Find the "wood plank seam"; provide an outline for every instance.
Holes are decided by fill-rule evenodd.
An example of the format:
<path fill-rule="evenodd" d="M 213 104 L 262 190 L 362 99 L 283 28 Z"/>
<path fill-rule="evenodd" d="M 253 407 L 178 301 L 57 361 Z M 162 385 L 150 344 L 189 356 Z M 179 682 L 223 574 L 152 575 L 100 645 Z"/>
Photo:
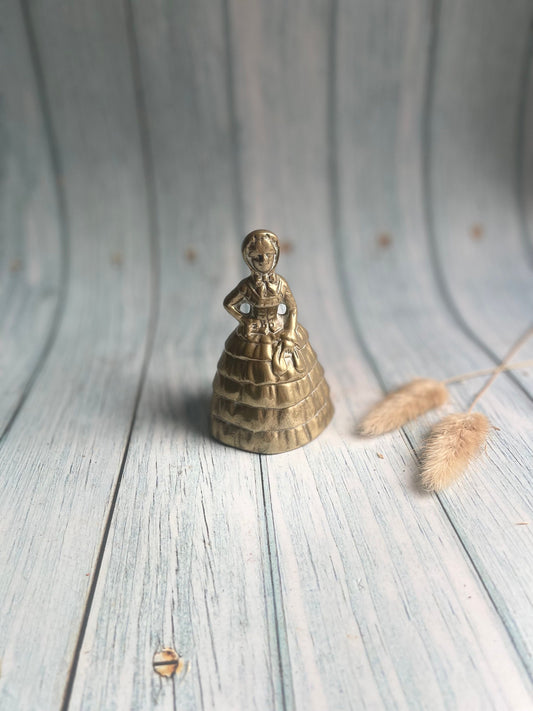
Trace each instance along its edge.
<path fill-rule="evenodd" d="M 238 148 L 239 144 L 239 131 L 237 115 L 235 90 L 234 71 L 232 52 L 232 35 L 229 0 L 223 0 L 222 5 L 223 9 L 222 14 L 224 27 L 225 47 L 226 55 L 225 59 L 227 69 L 225 73 L 226 79 L 226 91 L 230 116 L 230 138 L 232 146 L 233 161 L 231 161 L 235 188 L 233 192 L 235 221 L 238 232 L 244 236 L 248 231 L 245 226 L 244 213 L 244 188 Z"/>
<path fill-rule="evenodd" d="M 160 291 L 160 252 L 159 248 L 160 234 L 154 176 L 152 151 L 149 136 L 145 99 L 141 80 L 139 51 L 136 37 L 133 14 L 130 2 L 125 2 L 126 31 L 137 115 L 146 198 L 147 220 L 147 237 L 149 244 L 151 282 L 150 287 L 150 304 L 144 353 L 126 442 L 103 533 L 96 560 L 95 568 L 84 609 L 77 640 L 63 695 L 61 711 L 68 711 L 80 656 L 95 594 L 101 568 L 120 490 L 138 410 L 154 345 L 159 313 Z M 173 682 L 173 694 L 175 706 L 175 686 Z"/>
<path fill-rule="evenodd" d="M 275 585 L 279 585 L 279 606 L 275 610 L 276 630 L 278 646 L 279 664 L 281 679 L 281 688 L 284 695 L 287 691 L 287 695 L 283 699 L 283 708 L 290 707 L 290 699 L 288 693 L 289 688 L 284 679 L 284 669 L 286 674 L 289 674 L 291 661 L 289 657 L 289 651 L 288 647 L 284 642 L 283 634 L 286 634 L 285 622 L 284 615 L 284 602 L 282 598 L 280 565 L 278 563 L 277 551 L 279 552 L 276 539 L 276 531 L 273 518 L 273 508 L 271 503 L 270 484 L 275 482 L 269 479 L 267 474 L 263 475 L 263 464 L 266 460 L 260 456 L 261 474 L 261 485 L 263 488 L 262 496 L 263 506 L 265 509 L 265 521 L 260 524 L 266 527 L 266 535 L 262 536 L 267 543 L 269 556 L 267 558 L 270 568 L 265 564 L 263 568 L 263 572 L 265 579 L 270 572 L 272 588 L 275 592 Z M 119 460 L 120 464 L 119 471 L 119 477 L 122 477 L 122 473 L 131 453 L 130 441 L 136 418 L 139 419 L 137 409 L 144 385 L 141 382 L 143 369 L 139 376 L 139 385 L 138 398 L 135 399 L 131 424 L 128 434 L 123 453 Z M 125 486 L 121 482 L 121 478 L 119 478 L 111 491 L 112 509 L 109 513 L 107 518 L 104 522 L 105 526 L 112 526 L 113 522 L 117 517 L 117 512 L 120 507 L 120 503 L 116 510 L 115 505 L 118 494 L 123 491 Z M 99 556 L 107 551 L 107 539 L 102 539 L 102 542 L 98 548 L 98 540 L 96 546 L 98 553 L 98 563 L 95 577 L 96 581 L 93 589 L 89 591 L 88 604 L 93 606 L 93 600 L 96 588 L 98 587 L 98 577 L 102 581 L 101 574 L 102 557 Z M 146 132 L 140 137 L 145 139 L 145 143 L 141 142 L 148 152 L 147 157 L 150 165 L 145 164 L 144 174 L 148 182 L 149 169 L 152 168 L 151 159 L 152 154 L 150 150 L 150 135 L 147 128 L 147 122 L 145 121 Z M 367 359 L 372 369 L 375 365 L 375 372 L 379 381 L 383 381 L 378 364 L 373 361 L 370 351 L 367 346 L 365 357 L 369 354 Z M 154 210 L 154 216 L 158 214 L 155 209 L 155 205 L 157 197 L 155 189 L 150 193 L 151 188 L 156 184 L 146 184 L 147 195 L 152 195 Z M 236 179 L 236 184 L 239 188 L 233 191 L 236 204 L 242 202 L 242 194 L 241 190 L 242 186 Z M 173 678 L 173 697 L 174 709 L 176 709 L 176 682 Z M 236 175 L 240 170 L 240 164 L 237 158 L 236 150 L 234 150 Z M 355 317 L 352 324 L 354 328 L 360 325 L 357 321 L 357 307 L 353 306 Z M 142 120 L 146 118 L 146 109 L 139 117 L 139 122 L 142 132 Z M 233 127 L 234 132 L 233 138 L 237 143 L 237 122 L 235 121 Z M 332 210 L 332 221 L 338 218 L 338 210 Z M 172 632 L 174 635 L 174 614 L 170 614 L 170 619 L 172 626 Z M 341 231 L 338 229 L 333 231 L 336 238 L 340 240 Z M 201 678 L 198 674 L 198 682 L 203 705 L 203 697 L 201 689 Z M 95 610 L 87 609 L 87 619 L 89 619 Z M 333 51 L 332 56 L 334 61 L 335 55 L 333 42 L 329 45 Z M 327 124 L 334 129 L 336 125 L 335 121 L 331 121 Z M 334 170 L 336 181 L 338 187 L 338 170 Z M 284 664 L 284 659 L 281 652 L 286 653 L 287 665 Z M 268 583 L 266 583 L 266 593 L 265 597 L 269 597 Z M 346 310 L 352 304 L 349 298 L 347 304 L 345 303 Z M 141 72 L 138 73 L 139 83 L 139 87 L 141 87 Z M 241 220 L 244 213 L 237 210 L 239 217 Z M 338 149 L 332 157 L 336 159 L 339 153 Z M 157 326 L 157 319 L 155 319 L 154 328 L 154 334 Z M 150 332 L 150 322 L 149 320 L 147 331 L 148 335 Z M 131 3 L 128 3 L 128 9 L 131 14 Z M 234 106 L 232 103 L 233 113 L 235 118 L 235 113 Z M 142 91 L 138 101 L 142 101 Z M 406 438 L 408 443 L 413 447 L 407 436 Z M 363 343 L 365 339 L 363 338 L 358 341 Z M 259 492 L 259 482 L 257 482 L 257 489 Z M 335 96 L 336 89 L 333 89 L 333 95 Z M 261 507 L 259 503 L 258 510 L 259 514 Z M 227 10 L 227 0 L 225 0 L 225 6 Z M 335 27 L 335 22 L 332 22 L 332 27 Z M 157 289 L 154 298 L 157 299 Z M 266 507 L 267 500 L 270 508 Z M 150 212 L 150 203 L 147 210 Z M 339 248 L 339 257 L 341 256 L 341 252 Z M 147 363 L 151 360 L 149 355 Z M 346 273 L 346 279 L 348 279 L 348 273 Z M 344 287 L 349 286 L 345 282 Z M 258 502 L 261 501 L 258 494 Z M 439 499 L 439 503 L 443 506 L 443 504 Z M 280 547 L 283 548 L 283 541 Z M 137 50 L 137 45 L 133 48 Z M 135 28 L 132 26 L 133 33 Z M 273 554 L 274 559 L 270 558 Z M 143 368 L 144 366 L 144 357 L 143 359 Z M 447 518 L 449 517 L 445 510 Z M 233 84 L 232 78 L 230 83 Z M 150 231 L 151 236 L 153 231 Z M 291 677 L 289 675 L 289 682 Z M 228 47 L 230 46 L 228 41 Z"/>
<path fill-rule="evenodd" d="M 45 78 L 41 66 L 39 49 L 28 6 L 27 0 L 21 0 L 20 5 L 35 82 L 37 95 L 42 117 L 42 121 L 53 179 L 59 230 L 60 254 L 60 276 L 58 296 L 48 334 L 16 405 L 0 435 L 0 444 L 5 438 L 23 407 L 44 366 L 56 340 L 63 317 L 68 294 L 70 266 L 69 225 L 64 188 L 62 184 L 62 165 L 51 115 Z"/>
<path fill-rule="evenodd" d="M 337 0 L 331 3 L 330 14 L 328 105 L 330 168 L 329 182 L 330 190 L 330 208 L 334 251 L 339 277 L 339 286 L 344 297 L 343 302 L 356 340 L 361 348 L 362 352 L 384 393 L 387 391 L 386 383 L 362 332 L 355 306 L 350 296 L 340 240 L 340 202 L 338 186 L 338 146 L 336 113 L 337 101 L 336 82 L 337 78 L 335 49 L 336 29 Z M 438 22 L 441 0 L 433 0 L 431 14 L 432 18 L 430 40 L 428 50 L 428 65 L 422 123 L 424 195 L 425 218 L 434 276 L 438 286 L 437 292 L 460 327 L 468 337 L 498 363 L 500 359 L 469 328 L 449 295 L 438 259 L 429 197 L 430 153 L 430 141 L 429 118 L 432 102 L 432 94 L 438 27 Z M 499 618 L 528 677 L 531 678 L 530 671 L 507 624 L 487 586 L 486 582 L 448 512 L 441 496 L 436 493 L 437 500 L 490 602 Z M 407 431 L 402 427 L 401 434 L 416 460 L 420 463 L 420 457 Z M 532 399 L 530 394 L 513 378 L 514 382 Z"/>
<path fill-rule="evenodd" d="M 264 516 L 265 537 L 267 545 L 268 559 L 274 618 L 280 680 L 281 704 L 282 711 L 288 711 L 294 708 L 294 695 L 291 681 L 292 677 L 290 655 L 287 637 L 287 628 L 285 616 L 283 598 L 280 567 L 277 552 L 277 542 L 268 475 L 263 465 L 266 455 L 259 454 L 261 481 L 261 492 Z"/>
<path fill-rule="evenodd" d="M 521 84 L 519 103 L 517 111 L 516 144 L 516 153 L 515 160 L 516 166 L 515 179 L 516 183 L 515 188 L 522 241 L 529 263 L 533 268 L 533 236 L 530 231 L 526 215 L 526 203 L 527 197 L 526 174 L 525 147 L 529 102 L 528 90 L 533 71 L 533 16 L 527 28 L 528 37 L 521 73 L 520 86 Z"/>
<path fill-rule="evenodd" d="M 435 230 L 435 221 L 432 198 L 432 160 L 431 141 L 432 135 L 431 118 L 434 101 L 435 76 L 437 63 L 439 29 L 442 0 L 433 0 L 431 16 L 431 31 L 428 52 L 428 66 L 426 76 L 425 98 L 422 113 L 422 155 L 423 195 L 424 215 L 430 258 L 438 291 L 446 308 L 466 336 L 497 364 L 501 361 L 498 355 L 472 329 L 462 315 L 452 295 L 446 279 L 440 257 Z M 512 371 L 508 371 L 503 375 L 510 380 L 532 401 L 533 397 Z"/>
<path fill-rule="evenodd" d="M 425 223 L 431 264 L 438 292 L 449 313 L 466 336 L 496 363 L 500 362 L 499 356 L 470 326 L 461 314 L 459 307 L 454 298 L 447 280 L 438 245 L 433 208 L 432 173 L 432 137 L 431 118 L 434 106 L 435 78 L 437 62 L 439 29 L 442 6 L 442 0 L 434 0 L 433 6 L 428 64 L 426 77 L 425 98 L 422 116 L 422 146 L 423 204 L 425 211 Z M 437 495 L 439 502 L 480 580 L 503 625 L 528 677 L 533 680 L 531 671 L 505 616 L 501 612 L 484 578 L 456 528 L 441 496 Z M 530 26 L 527 27 L 529 38 L 522 74 L 522 95 L 519 101 L 517 116 L 519 127 L 517 138 L 517 153 L 514 161 L 518 161 L 525 137 L 525 126 L 526 110 L 525 95 L 533 48 Z M 520 197 L 521 182 L 517 179 L 515 189 L 521 223 L 526 229 L 525 206 Z M 532 395 L 512 371 L 504 374 L 526 395 L 529 400 L 533 400 Z M 528 247 L 530 243 L 526 232 L 522 231 L 521 243 L 528 259 L 531 255 Z"/>
<path fill-rule="evenodd" d="M 293 709 L 295 704 L 292 683 L 290 656 L 287 638 L 287 630 L 282 595 L 281 572 L 277 555 L 277 546 L 268 475 L 263 465 L 265 455 L 259 455 L 261 486 L 260 494 L 262 499 L 264 536 L 268 555 L 267 560 L 268 568 L 264 574 L 269 576 L 272 599 L 272 610 L 277 651 L 279 675 L 279 693 L 281 697 L 281 708 L 285 711 Z M 235 189 L 233 191 L 235 220 L 237 229 L 243 236 L 247 231 L 244 215 L 244 189 L 241 164 L 239 157 L 239 132 L 234 70 L 231 14 L 228 0 L 223 0 L 223 29 L 225 38 L 226 64 L 226 89 L 230 118 L 230 135 L 232 146 L 232 165 Z"/>

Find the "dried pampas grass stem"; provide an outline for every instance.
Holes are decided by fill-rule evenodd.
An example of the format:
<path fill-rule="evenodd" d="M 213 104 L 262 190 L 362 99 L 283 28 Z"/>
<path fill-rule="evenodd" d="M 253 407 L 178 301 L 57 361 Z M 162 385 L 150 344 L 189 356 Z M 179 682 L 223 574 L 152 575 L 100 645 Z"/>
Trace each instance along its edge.
<path fill-rule="evenodd" d="M 370 411 L 361 424 L 359 430 L 363 436 L 376 436 L 396 429 L 428 411 L 444 404 L 448 399 L 448 392 L 444 384 L 437 380 L 426 378 L 418 378 L 389 393 Z"/>
<path fill-rule="evenodd" d="M 478 455 L 486 440 L 490 427 L 489 421 L 482 413 L 455 413 L 447 416 L 432 428 L 424 450 L 421 477 L 422 486 L 429 491 L 440 491 L 444 489 L 456 480 L 470 462 Z"/>
<path fill-rule="evenodd" d="M 468 412 L 471 412 L 477 403 L 484 394 L 491 386 L 495 380 L 506 368 L 509 362 L 515 354 L 533 334 L 533 328 L 529 328 L 513 345 L 505 357 L 494 371 L 491 377 L 484 386 L 477 394 L 470 405 Z"/>
<path fill-rule="evenodd" d="M 530 359 L 511 363 L 502 366 L 501 364 L 495 367 L 472 371 L 450 377 L 443 380 L 442 383 L 446 385 L 458 383 L 467 380 L 486 375 L 491 375 L 498 371 L 499 372 L 515 370 L 527 368 L 533 366 L 533 360 Z"/>

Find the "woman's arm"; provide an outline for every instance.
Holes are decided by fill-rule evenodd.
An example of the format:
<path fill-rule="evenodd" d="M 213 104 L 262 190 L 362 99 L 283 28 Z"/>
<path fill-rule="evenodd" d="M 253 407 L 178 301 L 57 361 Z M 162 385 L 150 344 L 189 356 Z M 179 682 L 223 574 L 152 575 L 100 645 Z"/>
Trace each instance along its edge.
<path fill-rule="evenodd" d="M 243 291 L 242 282 L 226 296 L 223 303 L 225 308 L 234 318 L 240 322 L 242 319 L 242 314 L 238 307 L 245 299 L 245 292 Z"/>
<path fill-rule="evenodd" d="M 284 302 L 287 308 L 287 318 L 283 336 L 285 341 L 296 341 L 297 311 L 296 302 L 289 287 L 285 281 L 284 298 Z"/>

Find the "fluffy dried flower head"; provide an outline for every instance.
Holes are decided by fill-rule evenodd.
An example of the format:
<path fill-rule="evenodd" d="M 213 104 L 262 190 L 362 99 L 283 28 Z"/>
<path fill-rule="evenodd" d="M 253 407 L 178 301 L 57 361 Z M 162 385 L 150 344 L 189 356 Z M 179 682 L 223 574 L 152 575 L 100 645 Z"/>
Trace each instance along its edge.
<path fill-rule="evenodd" d="M 482 413 L 455 413 L 447 416 L 433 427 L 428 438 L 422 457 L 421 481 L 424 488 L 429 491 L 440 491 L 444 489 L 457 479 L 472 460 L 478 455 L 486 440 L 490 427 L 489 421 Z"/>
<path fill-rule="evenodd" d="M 396 429 L 419 416 L 447 402 L 449 395 L 445 386 L 442 382 L 428 378 L 417 378 L 386 395 L 368 414 L 361 423 L 359 430 L 363 436 L 376 436 Z"/>

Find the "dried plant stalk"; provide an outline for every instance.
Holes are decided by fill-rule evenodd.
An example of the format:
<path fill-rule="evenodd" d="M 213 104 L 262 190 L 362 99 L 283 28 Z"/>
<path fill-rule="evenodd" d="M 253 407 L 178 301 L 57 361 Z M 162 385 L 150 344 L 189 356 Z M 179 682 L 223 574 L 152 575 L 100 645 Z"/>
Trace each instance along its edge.
<path fill-rule="evenodd" d="M 376 436 L 401 427 L 409 421 L 447 402 L 449 395 L 445 386 L 442 382 L 428 378 L 417 378 L 385 396 L 368 414 L 361 423 L 359 430 L 363 436 Z"/>
<path fill-rule="evenodd" d="M 533 360 L 529 359 L 524 361 L 509 363 L 503 362 L 496 366 L 475 371 L 464 373 L 454 376 L 449 377 L 442 381 L 446 385 L 452 384 L 465 381 L 474 378 L 486 375 L 492 375 L 496 372 L 511 371 L 519 369 L 526 368 L 533 366 Z"/>
<path fill-rule="evenodd" d="M 470 462 L 478 455 L 486 440 L 490 427 L 489 421 L 483 414 L 475 412 L 455 413 L 447 416 L 432 428 L 422 456 L 421 481 L 424 488 L 429 491 L 440 491 L 444 489 L 457 479 Z"/>

